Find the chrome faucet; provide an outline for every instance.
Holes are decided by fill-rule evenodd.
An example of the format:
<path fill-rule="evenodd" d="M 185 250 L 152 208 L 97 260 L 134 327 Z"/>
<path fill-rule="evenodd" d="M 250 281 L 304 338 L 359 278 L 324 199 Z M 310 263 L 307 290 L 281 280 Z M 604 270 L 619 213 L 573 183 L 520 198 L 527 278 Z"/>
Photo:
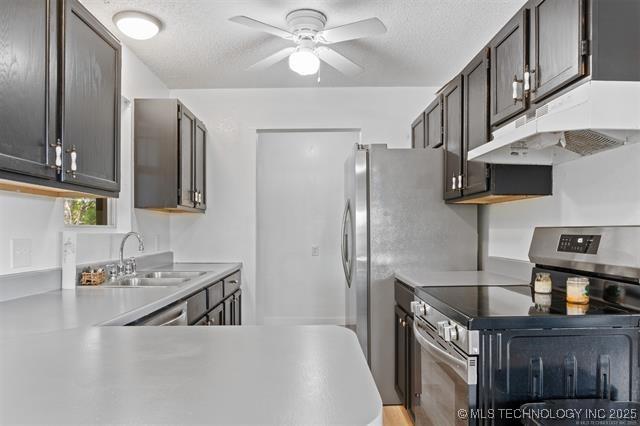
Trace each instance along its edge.
<path fill-rule="evenodd" d="M 120 247 L 119 257 L 118 272 L 119 276 L 135 273 L 135 262 L 131 262 L 131 266 L 129 266 L 129 262 L 125 263 L 124 258 L 124 248 L 126 240 L 131 236 L 135 236 L 138 240 L 139 244 L 137 249 L 141 252 L 144 251 L 144 244 L 142 236 L 138 233 L 133 231 L 127 233 L 123 238 Z"/>

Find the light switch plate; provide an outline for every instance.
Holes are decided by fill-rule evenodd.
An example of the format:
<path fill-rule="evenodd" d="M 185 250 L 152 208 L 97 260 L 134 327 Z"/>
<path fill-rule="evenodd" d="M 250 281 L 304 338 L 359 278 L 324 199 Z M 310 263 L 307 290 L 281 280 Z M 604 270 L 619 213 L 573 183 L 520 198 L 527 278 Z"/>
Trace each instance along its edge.
<path fill-rule="evenodd" d="M 31 239 L 21 238 L 11 239 L 11 264 L 12 268 L 22 268 L 31 266 L 31 255 L 32 243 Z"/>
<path fill-rule="evenodd" d="M 312 256 L 319 256 L 320 252 L 319 246 L 312 246 Z"/>

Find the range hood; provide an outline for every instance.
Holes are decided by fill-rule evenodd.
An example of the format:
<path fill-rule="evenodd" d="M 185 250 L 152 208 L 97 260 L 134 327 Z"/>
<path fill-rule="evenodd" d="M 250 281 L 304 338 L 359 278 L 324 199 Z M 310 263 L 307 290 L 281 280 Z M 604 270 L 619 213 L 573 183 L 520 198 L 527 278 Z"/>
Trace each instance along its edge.
<path fill-rule="evenodd" d="M 499 164 L 529 164 L 548 165 L 557 164 L 625 145 L 640 141 L 640 82 L 591 80 L 586 82 L 493 132 L 493 140 L 468 152 L 468 160 Z"/>

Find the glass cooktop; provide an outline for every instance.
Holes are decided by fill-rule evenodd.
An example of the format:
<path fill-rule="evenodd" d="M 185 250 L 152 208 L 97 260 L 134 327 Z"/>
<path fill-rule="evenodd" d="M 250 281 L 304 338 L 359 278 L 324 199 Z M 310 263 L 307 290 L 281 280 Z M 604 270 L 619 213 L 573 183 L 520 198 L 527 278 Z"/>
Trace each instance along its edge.
<path fill-rule="evenodd" d="M 640 314 L 611 306 L 603 302 L 592 299 L 588 305 L 567 304 L 565 292 L 555 291 L 550 294 L 535 294 L 530 286 L 462 286 L 460 287 L 422 287 L 416 290 L 416 296 L 454 320 L 462 324 L 475 322 L 485 324 L 489 321 L 509 319 L 522 322 L 528 319 L 558 319 L 571 317 L 576 319 L 580 317 L 598 317 L 625 316 L 636 315 L 640 319 Z"/>

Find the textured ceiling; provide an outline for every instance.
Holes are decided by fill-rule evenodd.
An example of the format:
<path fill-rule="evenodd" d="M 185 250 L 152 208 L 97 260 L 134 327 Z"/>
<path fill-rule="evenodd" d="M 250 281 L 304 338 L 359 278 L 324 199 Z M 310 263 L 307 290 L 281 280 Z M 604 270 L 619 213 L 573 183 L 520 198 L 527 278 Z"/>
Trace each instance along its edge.
<path fill-rule="evenodd" d="M 526 0 L 81 0 L 84 4 L 126 44 L 172 89 L 199 88 L 309 87 L 320 86 L 439 86 L 455 75 L 523 4 Z M 227 19 L 236 15 L 245 15 L 276 26 L 285 27 L 285 14 L 296 8 L 315 8 L 328 16 L 328 28 L 372 17 L 379 17 L 389 29 L 384 35 L 332 45 L 334 49 L 365 68 L 364 72 L 356 77 L 347 77 L 326 65 L 321 66 L 321 83 L 314 77 L 303 77 L 291 72 L 285 60 L 264 72 L 246 71 L 247 66 L 289 45 L 287 41 L 234 24 Z M 162 20 L 163 28 L 159 35 L 148 41 L 132 40 L 120 33 L 111 22 L 114 12 L 132 9 L 150 13 Z"/>

